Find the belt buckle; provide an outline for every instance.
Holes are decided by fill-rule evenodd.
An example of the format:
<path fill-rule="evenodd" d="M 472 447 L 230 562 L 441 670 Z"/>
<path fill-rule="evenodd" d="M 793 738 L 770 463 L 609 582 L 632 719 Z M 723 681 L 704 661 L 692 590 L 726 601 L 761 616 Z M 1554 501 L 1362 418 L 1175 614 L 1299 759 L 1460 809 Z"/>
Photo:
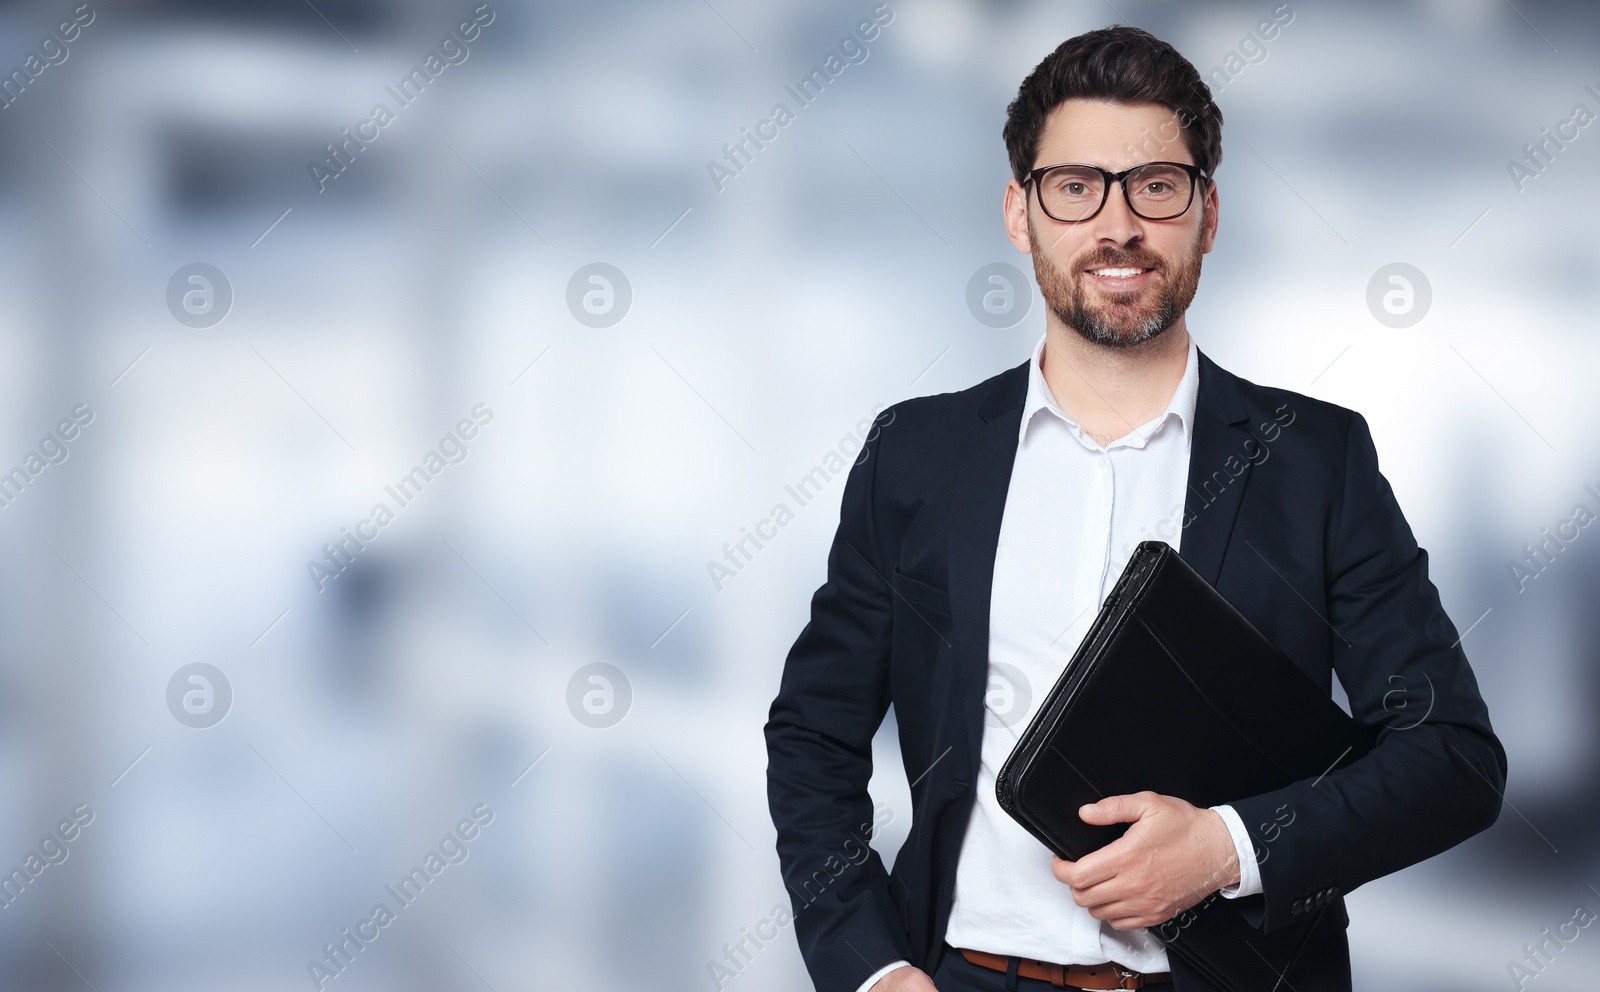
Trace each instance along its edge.
<path fill-rule="evenodd" d="M 1123 989 L 1138 989 L 1142 987 L 1144 983 L 1142 974 L 1131 971 L 1112 962 L 1123 981 L 1120 987 Z"/>

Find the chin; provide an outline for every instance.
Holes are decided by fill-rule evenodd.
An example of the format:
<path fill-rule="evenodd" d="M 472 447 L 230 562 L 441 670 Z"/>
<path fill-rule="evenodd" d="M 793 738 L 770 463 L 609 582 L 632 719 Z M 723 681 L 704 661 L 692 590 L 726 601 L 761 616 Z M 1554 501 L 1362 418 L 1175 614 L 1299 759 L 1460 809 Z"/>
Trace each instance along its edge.
<path fill-rule="evenodd" d="M 1088 342 L 1115 348 L 1129 348 L 1146 344 L 1161 337 L 1176 323 L 1175 319 L 1165 319 L 1161 313 L 1150 313 L 1133 322 L 1119 322 L 1114 326 L 1108 326 L 1104 319 L 1075 320 L 1073 314 L 1057 312 L 1056 316 Z"/>

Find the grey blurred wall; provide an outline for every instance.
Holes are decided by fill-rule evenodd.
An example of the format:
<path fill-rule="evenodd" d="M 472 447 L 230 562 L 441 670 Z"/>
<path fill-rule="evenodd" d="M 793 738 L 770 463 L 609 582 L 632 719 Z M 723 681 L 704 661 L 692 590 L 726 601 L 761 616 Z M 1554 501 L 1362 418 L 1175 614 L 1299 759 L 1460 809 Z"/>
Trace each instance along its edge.
<path fill-rule="evenodd" d="M 1580 524 L 1534 575 L 1525 548 L 1600 505 L 1596 336 L 1600 131 L 1574 109 L 1600 114 L 1600 13 L 1592 3 L 1501 1 L 1228 3 L 888 0 L 880 29 L 809 104 L 789 94 L 877 5 L 783 0 L 197 3 L 0 4 L 0 232 L 0 471 L 0 580 L 0 865 L 23 871 L 0 902 L 0 988 L 40 990 L 715 989 L 706 965 L 785 902 L 764 795 L 766 709 L 822 571 L 843 478 L 800 505 L 785 488 L 858 444 L 860 423 L 899 398 L 962 388 L 1023 360 L 1044 326 L 1036 289 L 1004 328 L 968 307 L 968 282 L 994 262 L 1028 268 L 1001 230 L 1002 114 L 1025 72 L 1068 35 L 1119 21 L 1155 31 L 1210 74 L 1225 118 L 1220 234 L 1188 322 L 1202 349 L 1236 373 L 1354 407 L 1365 415 L 1512 757 L 1506 811 L 1486 835 L 1349 896 L 1357 988 L 1382 992 L 1596 988 L 1600 929 L 1580 928 L 1533 980 L 1512 977 L 1528 943 L 1600 904 L 1597 762 L 1600 534 Z M 891 859 L 912 817 L 891 723 L 883 728 L 872 792 L 889 816 L 878 845 Z M 810 989 L 791 931 L 784 929 L 724 988 Z M 712 565 L 784 502 L 793 514 L 731 578 Z M 1397 322 L 1368 303 L 1393 262 L 1421 272 Z M 730 176 L 723 147 L 758 131 L 772 136 Z M 327 944 L 349 959 L 335 978 L 315 974 Z M 1277 10 L 1294 15 L 1270 40 L 1254 26 Z"/>

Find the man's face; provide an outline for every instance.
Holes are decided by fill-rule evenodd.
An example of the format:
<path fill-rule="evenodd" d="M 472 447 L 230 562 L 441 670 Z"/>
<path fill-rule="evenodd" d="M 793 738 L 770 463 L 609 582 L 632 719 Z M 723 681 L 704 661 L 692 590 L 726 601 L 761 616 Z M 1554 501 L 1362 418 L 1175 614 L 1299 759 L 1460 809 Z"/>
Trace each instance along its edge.
<path fill-rule="evenodd" d="M 1216 191 L 1210 182 L 1199 187 L 1188 210 L 1177 218 L 1151 222 L 1130 211 L 1119 184 L 1111 186 L 1101 212 L 1087 222 L 1063 223 L 1044 214 L 1032 183 L 1026 192 L 1013 181 L 1006 192 L 1007 229 L 1019 250 L 1032 252 L 1036 277 L 1047 304 L 1056 317 L 1092 343 L 1123 348 L 1154 339 L 1179 321 L 1196 293 L 1203 254 L 1211 250 L 1216 227 Z M 1072 99 L 1056 107 L 1047 118 L 1034 163 L 1035 168 L 1066 163 L 1097 165 L 1114 173 L 1149 161 L 1194 162 L 1184 143 L 1175 113 L 1161 106 Z"/>

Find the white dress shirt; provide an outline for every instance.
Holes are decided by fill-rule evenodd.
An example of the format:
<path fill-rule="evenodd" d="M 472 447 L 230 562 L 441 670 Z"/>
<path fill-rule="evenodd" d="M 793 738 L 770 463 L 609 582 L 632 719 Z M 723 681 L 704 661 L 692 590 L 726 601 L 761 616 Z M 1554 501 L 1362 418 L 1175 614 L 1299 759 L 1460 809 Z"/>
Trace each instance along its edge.
<path fill-rule="evenodd" d="M 953 902 L 945 939 L 952 946 L 1059 963 L 1098 964 L 1109 960 L 1141 972 L 1169 971 L 1165 946 L 1145 929 L 1119 931 L 1074 903 L 1071 888 L 1053 876 L 1052 852 L 998 807 L 994 780 L 1022 730 L 1075 651 L 1139 541 L 1160 539 L 1178 550 L 1198 387 L 1198 350 L 1191 337 L 1184 374 L 1164 412 L 1103 448 L 1059 408 L 1045 381 L 1040 362 L 1046 339 L 1042 337 L 1033 351 L 1017 449 L 996 554 L 991 601 L 988 689 L 976 795 L 959 857 Z M 1241 880 L 1220 893 L 1231 899 L 1261 892 L 1259 869 L 1242 821 L 1230 806 L 1218 806 L 1239 857 Z M 864 992 L 884 975 L 908 962 L 895 960 L 871 976 L 860 988 Z"/>

